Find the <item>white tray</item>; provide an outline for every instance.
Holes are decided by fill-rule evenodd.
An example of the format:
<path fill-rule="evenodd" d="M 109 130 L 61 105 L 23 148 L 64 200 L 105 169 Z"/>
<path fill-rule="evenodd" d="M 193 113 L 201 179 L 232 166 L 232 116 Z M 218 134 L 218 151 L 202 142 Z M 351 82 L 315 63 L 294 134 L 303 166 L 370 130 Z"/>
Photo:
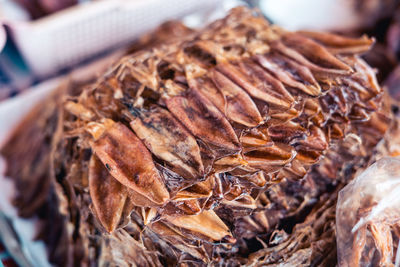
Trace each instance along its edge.
<path fill-rule="evenodd" d="M 221 2 L 214 0 L 98 0 L 72 7 L 49 16 L 33 21 L 15 21 L 4 17 L 3 22 L 10 30 L 13 38 L 22 55 L 34 73 L 39 77 L 43 77 L 82 61 L 102 52 L 131 42 L 139 36 L 167 20 L 181 18 L 185 15 L 195 12 L 208 12 Z"/>

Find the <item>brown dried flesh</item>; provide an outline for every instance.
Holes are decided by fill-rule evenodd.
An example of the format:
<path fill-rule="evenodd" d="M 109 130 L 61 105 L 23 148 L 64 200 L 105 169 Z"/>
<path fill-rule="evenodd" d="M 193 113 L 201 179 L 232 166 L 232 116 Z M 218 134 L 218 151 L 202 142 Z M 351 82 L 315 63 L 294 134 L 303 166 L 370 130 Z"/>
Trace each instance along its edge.
<path fill-rule="evenodd" d="M 253 261 L 251 243 L 267 242 L 279 226 L 299 223 L 308 211 L 330 187 L 337 187 L 340 171 L 346 168 L 344 151 L 353 141 L 346 141 L 354 135 L 361 139 L 360 152 L 373 148 L 384 132 L 387 118 L 381 112 L 381 90 L 376 82 L 374 73 L 357 55 L 372 44 L 370 38 L 350 39 L 321 33 L 289 32 L 268 24 L 263 18 L 244 8 L 233 9 L 227 17 L 210 25 L 203 30 L 189 33 L 178 40 L 145 49 L 124 58 L 78 97 L 71 98 L 60 112 L 63 136 L 56 142 L 57 148 L 54 154 L 54 173 L 60 186 L 56 191 L 69 211 L 62 211 L 80 237 L 87 251 L 94 249 L 97 253 L 85 254 L 84 261 L 96 261 L 113 264 L 124 261 L 146 266 L 183 264 L 192 265 L 217 264 L 233 266 Z M 351 162 L 362 165 L 370 154 L 364 153 L 353 157 Z M 123 248 L 123 241 L 132 242 L 132 250 Z M 285 252 L 275 248 L 277 262 Z M 300 259 L 285 257 L 287 263 Z M 373 118 L 381 116 L 381 125 Z M 74 223 L 74 216 L 80 217 L 79 223 Z M 301 254 L 314 253 L 312 249 Z M 285 226 L 290 233 L 292 227 Z"/>

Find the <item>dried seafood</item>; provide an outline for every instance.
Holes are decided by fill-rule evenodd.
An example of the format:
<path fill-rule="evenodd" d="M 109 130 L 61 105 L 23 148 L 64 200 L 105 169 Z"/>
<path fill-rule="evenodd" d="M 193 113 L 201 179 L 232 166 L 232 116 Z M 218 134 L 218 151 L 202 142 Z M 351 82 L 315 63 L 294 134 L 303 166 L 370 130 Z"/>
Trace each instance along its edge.
<path fill-rule="evenodd" d="M 399 264 L 400 256 L 398 248 L 400 234 L 398 229 L 400 216 L 399 205 L 399 170 L 400 162 L 398 158 L 392 158 L 386 157 L 375 163 L 342 190 L 339 194 L 337 209 L 337 229 L 338 251 L 339 265 L 344 266 L 395 266 Z"/>
<path fill-rule="evenodd" d="M 329 215 L 335 202 L 335 189 L 352 177 L 357 167 L 364 168 L 372 150 L 383 135 L 389 123 L 389 113 L 382 105 L 382 93 L 371 68 L 357 55 L 368 50 L 373 41 L 366 37 L 352 39 L 324 33 L 290 32 L 268 24 L 261 16 L 246 8 L 236 8 L 225 18 L 217 21 L 200 31 L 190 31 L 173 41 L 143 49 L 122 59 L 95 83 L 86 87 L 79 96 L 66 96 L 63 107 L 52 113 L 58 115 L 52 125 L 53 138 L 48 142 L 47 180 L 51 183 L 48 195 L 57 196 L 58 214 L 62 219 L 62 227 L 68 234 L 63 248 L 68 257 L 63 264 L 136 265 L 145 266 L 204 265 L 277 264 L 283 261 L 290 265 L 304 264 L 313 265 L 327 261 L 318 250 L 325 243 L 332 248 L 332 232 L 325 234 L 310 232 L 310 227 L 326 221 L 315 220 L 319 214 Z M 10 144 L 3 152 L 10 162 L 13 148 Z M 298 239 L 304 235 L 311 235 L 309 239 Z"/>

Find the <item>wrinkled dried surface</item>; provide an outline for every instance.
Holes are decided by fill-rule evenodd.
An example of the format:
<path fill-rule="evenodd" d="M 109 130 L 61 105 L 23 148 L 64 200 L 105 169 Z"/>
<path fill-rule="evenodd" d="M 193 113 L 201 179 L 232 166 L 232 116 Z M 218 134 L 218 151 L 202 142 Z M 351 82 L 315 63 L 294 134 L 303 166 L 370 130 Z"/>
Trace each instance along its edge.
<path fill-rule="evenodd" d="M 152 160 L 151 155 L 139 138 L 135 135 L 123 124 L 111 122 L 113 124 L 103 130 L 105 131 L 91 145 L 93 152 L 97 155 L 111 175 L 122 184 L 126 187 L 135 191 L 136 193 L 144 196 L 154 203 L 162 205 L 169 199 L 169 194 Z"/>
<path fill-rule="evenodd" d="M 364 167 L 373 149 L 387 128 L 389 112 L 381 110 L 381 91 L 372 70 L 357 56 L 373 43 L 369 38 L 352 39 L 319 33 L 300 32 L 292 33 L 268 24 L 263 18 L 244 8 L 236 8 L 226 17 L 199 31 L 190 31 L 179 39 L 145 49 L 122 59 L 95 83 L 89 86 L 77 97 L 70 97 L 57 114 L 61 122 L 51 155 L 55 187 L 60 203 L 60 211 L 73 233 L 69 238 L 68 247 L 77 253 L 68 259 L 69 263 L 97 263 L 101 265 L 121 265 L 136 264 L 141 266 L 176 265 L 201 266 L 206 264 L 228 266 L 255 263 L 275 265 L 284 262 L 288 265 L 328 265 L 335 261 L 334 231 L 317 230 L 333 226 L 331 213 L 335 204 L 336 188 L 350 179 L 357 168 Z M 77 244 L 85 248 L 77 252 Z"/>
<path fill-rule="evenodd" d="M 89 190 L 96 214 L 102 224 L 109 233 L 115 230 L 119 223 L 126 200 L 127 202 L 128 193 L 126 188 L 109 174 L 107 170 L 99 159 L 94 155 L 91 159 L 89 165 Z"/>

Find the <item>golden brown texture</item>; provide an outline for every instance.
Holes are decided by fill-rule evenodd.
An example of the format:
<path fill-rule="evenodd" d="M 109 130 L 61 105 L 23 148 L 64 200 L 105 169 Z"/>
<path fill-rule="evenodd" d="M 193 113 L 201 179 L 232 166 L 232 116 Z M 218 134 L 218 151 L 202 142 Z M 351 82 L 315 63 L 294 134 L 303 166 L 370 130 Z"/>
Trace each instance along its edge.
<path fill-rule="evenodd" d="M 357 125 L 368 123 L 380 107 L 381 93 L 373 72 L 357 55 L 373 43 L 369 38 L 352 39 L 319 33 L 300 32 L 292 33 L 270 25 L 247 9 L 240 8 L 234 10 L 226 17 L 195 33 L 190 33 L 188 39 L 178 40 L 127 56 L 118 63 L 92 87 L 74 101 L 96 116 L 88 120 L 87 111 L 80 114 L 69 110 L 75 117 L 68 117 L 67 130 L 82 127 L 98 134 L 93 135 L 96 141 L 85 133 L 76 136 L 83 144 L 92 142 L 93 153 L 97 154 L 114 177 L 127 187 L 136 172 L 116 173 L 120 170 L 152 165 L 150 177 L 161 177 L 153 187 L 128 187 L 159 205 L 151 205 L 145 202 L 132 208 L 146 225 L 149 237 L 155 235 L 175 248 L 167 251 L 185 251 L 187 257 L 206 262 L 215 262 L 215 254 L 233 253 L 234 248 L 249 249 L 247 241 L 260 235 L 267 234 L 286 220 L 297 222 L 300 218 L 288 219 L 312 204 L 311 199 L 319 196 L 336 178 L 336 174 L 345 164 L 332 150 L 351 134 L 364 135 L 356 130 Z M 114 120 L 122 133 L 117 138 L 108 139 L 108 130 L 93 130 L 93 124 L 103 125 L 104 120 Z M 208 250 L 210 240 L 219 241 L 220 245 L 211 247 L 214 252 Z M 110 159 L 124 162 L 124 167 L 109 163 Z M 311 180 L 323 176 L 320 186 Z M 123 231 L 123 223 L 115 232 Z M 144 155 L 136 160 L 134 155 Z M 370 141 L 372 147 L 377 141 Z M 213 214 L 213 219 L 205 214 Z"/>
<path fill-rule="evenodd" d="M 262 17 L 245 8 L 236 8 L 227 17 L 199 30 L 167 43 L 153 46 L 123 58 L 96 82 L 85 89 L 80 96 L 70 98 L 60 110 L 62 138 L 55 140 L 53 168 L 57 183 L 63 189 L 56 192 L 69 209 L 61 211 L 84 245 L 84 257 L 71 259 L 115 265 L 123 263 L 147 266 L 188 264 L 236 266 L 258 260 L 266 264 L 274 264 L 283 260 L 292 265 L 308 260 L 323 261 L 315 249 L 314 242 L 327 242 L 327 248 L 331 249 L 332 231 L 325 240 L 318 234 L 302 241 L 301 236 L 308 236 L 313 224 L 323 223 L 323 219 L 317 220 L 317 212 L 327 198 L 326 194 L 355 173 L 355 166 L 363 167 L 371 152 L 386 130 L 388 118 L 382 110 L 381 90 L 376 82 L 374 73 L 357 55 L 373 42 L 368 38 L 351 39 L 318 33 L 290 32 L 268 24 Z M 92 168 L 96 157 L 103 163 L 103 167 Z M 295 227 L 308 218 L 306 227 Z M 335 200 L 334 195 L 328 205 L 330 211 Z M 128 192 L 127 200 L 122 204 L 125 194 L 120 192 Z M 71 237 L 71 248 L 76 245 Z M 127 249 L 125 242 L 133 246 Z"/>

